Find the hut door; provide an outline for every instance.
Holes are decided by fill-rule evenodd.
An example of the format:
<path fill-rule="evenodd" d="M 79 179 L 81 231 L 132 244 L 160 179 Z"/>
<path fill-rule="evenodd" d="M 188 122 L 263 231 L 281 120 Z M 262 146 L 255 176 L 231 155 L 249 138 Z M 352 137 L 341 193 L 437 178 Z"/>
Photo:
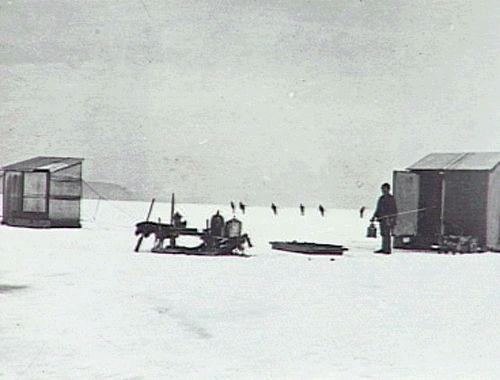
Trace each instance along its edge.
<path fill-rule="evenodd" d="M 402 213 L 397 218 L 397 224 L 394 230 L 394 234 L 397 236 L 413 236 L 417 234 L 418 212 L 414 211 L 418 209 L 419 201 L 419 187 L 420 183 L 418 174 L 401 171 L 395 171 L 393 174 L 393 191 L 399 213 Z"/>
<path fill-rule="evenodd" d="M 46 172 L 28 172 L 24 174 L 23 197 L 23 212 L 28 213 L 47 213 L 47 180 L 48 176 Z"/>

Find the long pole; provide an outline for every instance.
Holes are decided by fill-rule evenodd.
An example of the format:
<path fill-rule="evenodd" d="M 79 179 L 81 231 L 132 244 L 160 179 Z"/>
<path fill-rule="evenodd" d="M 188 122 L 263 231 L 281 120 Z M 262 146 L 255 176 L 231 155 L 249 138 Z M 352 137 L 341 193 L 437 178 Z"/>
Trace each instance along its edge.
<path fill-rule="evenodd" d="M 172 193 L 171 200 L 171 207 L 170 220 L 170 224 L 173 225 L 173 221 L 175 206 L 175 195 L 176 194 Z"/>
<path fill-rule="evenodd" d="M 146 219 L 146 221 L 149 221 L 152 211 L 155 201 L 155 198 L 153 198 L 150 205 Z"/>
<path fill-rule="evenodd" d="M 389 217 L 392 217 L 402 215 L 424 211 L 430 209 L 434 209 L 437 207 L 424 207 L 426 208 L 422 208 L 405 211 L 400 212 L 384 216 L 383 216 L 377 219 L 391 218 Z"/>
<path fill-rule="evenodd" d="M 175 202 L 175 193 L 172 193 L 171 200 L 171 208 L 170 223 L 173 228 L 174 226 L 174 220 Z M 170 247 L 175 247 L 176 245 L 175 237 L 171 237 L 170 240 Z"/>
<path fill-rule="evenodd" d="M 138 252 L 142 243 L 144 236 L 142 233 L 138 240 L 134 250 L 134 252 Z M 146 219 L 146 221 L 149 221 L 155 201 L 155 198 L 153 198 L 150 205 L 148 213 Z"/>
<path fill-rule="evenodd" d="M 445 230 L 444 223 L 445 203 L 446 187 L 445 174 L 446 173 L 442 172 L 442 189 L 441 200 L 440 221 L 440 236 L 441 238 L 444 234 Z"/>

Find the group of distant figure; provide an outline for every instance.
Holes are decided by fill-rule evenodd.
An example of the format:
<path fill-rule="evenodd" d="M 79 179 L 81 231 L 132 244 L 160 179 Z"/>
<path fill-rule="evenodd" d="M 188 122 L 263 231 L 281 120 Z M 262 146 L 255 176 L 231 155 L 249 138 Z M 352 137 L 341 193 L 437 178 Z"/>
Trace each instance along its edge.
<path fill-rule="evenodd" d="M 246 205 L 241 202 L 239 202 L 239 208 L 243 214 L 245 214 L 246 206 Z M 233 214 L 235 213 L 236 207 L 234 202 L 232 201 L 231 200 L 230 204 Z"/>
<path fill-rule="evenodd" d="M 277 216 L 278 214 L 278 206 L 273 202 L 271 205 L 271 209 L 274 215 Z M 322 217 L 324 217 L 326 212 L 326 210 L 323 205 L 319 204 L 318 209 Z M 304 216 L 306 208 L 303 203 L 300 203 L 299 208 L 301 217 L 302 216 Z M 248 206 L 241 202 L 239 202 L 239 208 L 242 213 L 245 214 L 246 208 Z M 359 209 L 359 215 L 361 219 L 362 217 L 363 219 L 366 208 L 367 207 L 363 206 Z M 232 200 L 230 203 L 231 210 L 232 208 L 232 213 L 235 214 L 236 210 L 236 205 Z"/>
<path fill-rule="evenodd" d="M 277 216 L 278 214 L 278 206 L 273 202 L 271 205 L 271 209 L 274 215 Z M 245 214 L 246 208 L 247 207 L 244 203 L 240 202 L 239 203 L 239 208 L 242 213 Z M 320 211 L 321 216 L 325 215 L 326 210 L 323 205 L 320 204 L 318 207 L 319 213 Z M 300 213 L 303 217 L 305 214 L 305 208 L 304 204 L 301 203 L 299 206 Z M 233 214 L 236 212 L 236 207 L 235 203 L 231 200 L 230 204 Z"/>

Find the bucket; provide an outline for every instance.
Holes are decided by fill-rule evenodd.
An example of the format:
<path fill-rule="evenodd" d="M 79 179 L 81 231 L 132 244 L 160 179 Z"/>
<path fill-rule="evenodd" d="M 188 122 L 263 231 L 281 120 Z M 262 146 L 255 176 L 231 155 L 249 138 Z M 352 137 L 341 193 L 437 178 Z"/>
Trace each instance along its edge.
<path fill-rule="evenodd" d="M 370 224 L 367 229 L 367 233 L 366 237 L 369 238 L 377 238 L 377 229 L 374 223 L 370 223 Z"/>

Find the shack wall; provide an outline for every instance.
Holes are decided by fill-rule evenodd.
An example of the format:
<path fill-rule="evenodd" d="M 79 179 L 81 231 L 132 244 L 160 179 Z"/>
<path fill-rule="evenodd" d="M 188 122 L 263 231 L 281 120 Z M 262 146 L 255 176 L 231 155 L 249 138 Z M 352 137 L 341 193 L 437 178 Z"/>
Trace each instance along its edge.
<path fill-rule="evenodd" d="M 444 222 L 444 234 L 472 236 L 478 239 L 479 245 L 486 246 L 487 226 L 487 221 L 489 177 L 489 171 L 455 170 L 445 172 Z"/>
<path fill-rule="evenodd" d="M 81 171 L 82 165 L 78 164 L 56 172 L 51 173 L 50 184 L 49 211 L 49 217 L 52 226 L 69 227 L 80 226 L 80 204 L 82 193 Z"/>
<path fill-rule="evenodd" d="M 21 211 L 22 197 L 22 173 L 8 171 L 4 173 L 3 182 L 3 222 L 6 223 L 11 216 L 16 212 Z"/>
<path fill-rule="evenodd" d="M 48 177 L 49 173 L 45 171 L 32 172 L 6 171 L 4 175 L 3 214 L 2 223 L 15 226 L 38 227 L 49 227 L 48 214 Z"/>
<path fill-rule="evenodd" d="M 23 182 L 22 205 L 22 212 L 27 216 L 34 218 L 46 218 L 48 211 L 48 197 L 49 173 L 46 171 L 41 171 L 39 172 L 27 172 L 23 173 Z"/>

